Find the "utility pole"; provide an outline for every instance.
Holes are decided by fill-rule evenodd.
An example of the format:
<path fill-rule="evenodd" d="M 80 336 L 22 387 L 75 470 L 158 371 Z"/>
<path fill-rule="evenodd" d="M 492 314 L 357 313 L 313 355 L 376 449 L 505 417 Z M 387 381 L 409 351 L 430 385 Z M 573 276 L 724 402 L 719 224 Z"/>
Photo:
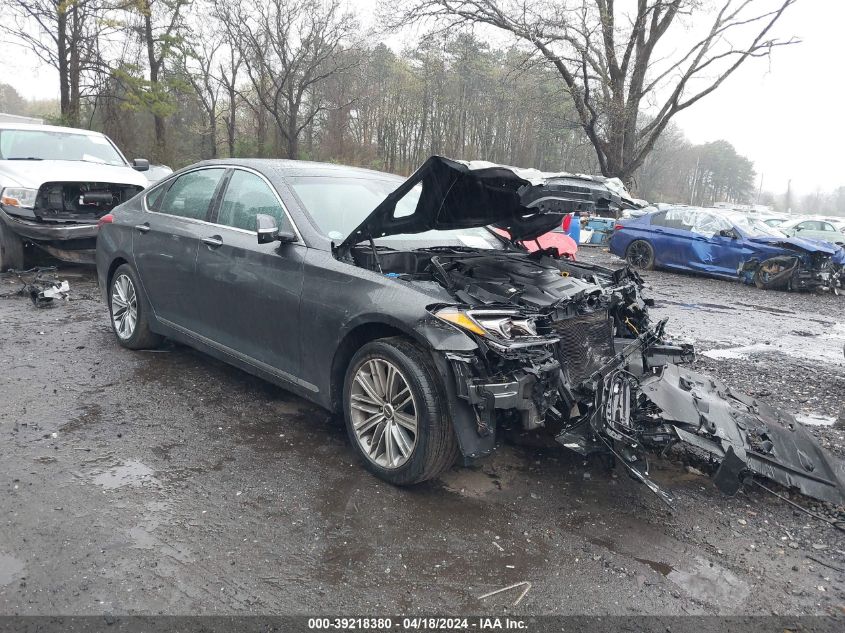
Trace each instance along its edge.
<path fill-rule="evenodd" d="M 761 173 L 760 182 L 758 190 L 758 193 L 755 202 L 755 204 L 759 204 L 760 199 L 763 186 L 764 179 L 764 175 L 765 174 Z"/>
<path fill-rule="evenodd" d="M 785 204 L 787 213 L 791 214 L 792 195 L 791 188 L 791 179 L 789 179 L 787 188 Z"/>
<path fill-rule="evenodd" d="M 693 175 L 693 179 L 690 190 L 690 196 L 689 205 L 692 206 L 694 205 L 694 199 L 696 191 L 698 179 L 698 175 L 700 160 L 700 156 L 697 156 L 695 169 Z"/>

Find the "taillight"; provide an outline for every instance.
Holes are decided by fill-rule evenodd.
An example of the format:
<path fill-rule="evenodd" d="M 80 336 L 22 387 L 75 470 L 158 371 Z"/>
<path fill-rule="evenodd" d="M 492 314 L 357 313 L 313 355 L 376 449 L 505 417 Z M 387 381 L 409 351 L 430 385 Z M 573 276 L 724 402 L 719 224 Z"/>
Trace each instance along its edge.
<path fill-rule="evenodd" d="M 98 220 L 97 225 L 98 230 L 105 224 L 114 223 L 114 216 L 110 213 L 103 216 Z"/>
<path fill-rule="evenodd" d="M 625 225 L 621 224 L 622 223 L 618 223 L 614 225 L 614 230 L 619 230 L 623 229 Z"/>

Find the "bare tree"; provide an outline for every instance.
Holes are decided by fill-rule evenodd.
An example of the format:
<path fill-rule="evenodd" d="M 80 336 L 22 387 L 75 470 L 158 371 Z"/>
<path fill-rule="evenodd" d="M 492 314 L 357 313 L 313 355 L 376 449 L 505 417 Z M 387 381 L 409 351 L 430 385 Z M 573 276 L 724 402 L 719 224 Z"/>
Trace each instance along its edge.
<path fill-rule="evenodd" d="M 236 4 L 218 2 L 218 14 L 232 36 L 231 44 L 240 51 L 244 71 L 253 87 L 253 96 L 276 124 L 277 131 L 285 141 L 287 157 L 296 158 L 299 154 L 299 140 L 303 131 L 326 106 L 309 96 L 314 94 L 314 87 L 347 67 L 354 58 L 343 54 L 356 27 L 356 23 L 352 15 L 343 11 L 340 0 L 247 0 Z"/>
<path fill-rule="evenodd" d="M 237 106 L 238 92 L 237 87 L 238 75 L 242 60 L 239 51 L 229 44 L 225 60 L 225 65 L 221 62 L 218 66 L 219 83 L 223 86 L 227 98 L 226 115 L 227 148 L 229 157 L 233 157 L 235 153 L 237 126 Z"/>
<path fill-rule="evenodd" d="M 593 146 L 602 172 L 629 182 L 673 117 L 715 90 L 749 58 L 768 56 L 773 48 L 793 43 L 794 39 L 782 40 L 770 35 L 771 30 L 794 0 L 719 0 L 710 12 L 700 0 L 637 0 L 630 12 L 615 6 L 614 0 L 408 0 L 400 10 L 385 10 L 390 27 L 434 18 L 445 30 L 468 24 L 487 24 L 516 36 L 555 68 L 571 96 L 580 124 Z M 693 39 L 681 33 L 685 19 L 708 25 Z M 646 105 L 651 106 L 647 123 L 640 123 Z M 667 43 L 681 47 L 675 52 L 665 50 Z"/>
<path fill-rule="evenodd" d="M 181 71 L 193 89 L 206 117 L 206 134 L 208 149 L 203 155 L 213 158 L 218 157 L 217 142 L 217 128 L 218 104 L 220 96 L 221 82 L 215 74 L 215 68 L 223 42 L 219 39 L 214 39 L 202 25 L 194 30 L 193 37 L 190 41 L 185 41 L 177 44 L 181 54 L 179 61 Z"/>
<path fill-rule="evenodd" d="M 80 123 L 81 100 L 83 93 L 83 83 L 87 74 L 102 69 L 98 52 L 98 41 L 104 29 L 109 25 L 99 19 L 104 8 L 103 3 L 96 0 L 2 0 L 10 9 L 12 21 L 0 20 L 0 31 L 4 31 L 29 49 L 44 63 L 56 69 L 59 76 L 60 110 L 63 121 L 69 125 L 77 127 Z"/>

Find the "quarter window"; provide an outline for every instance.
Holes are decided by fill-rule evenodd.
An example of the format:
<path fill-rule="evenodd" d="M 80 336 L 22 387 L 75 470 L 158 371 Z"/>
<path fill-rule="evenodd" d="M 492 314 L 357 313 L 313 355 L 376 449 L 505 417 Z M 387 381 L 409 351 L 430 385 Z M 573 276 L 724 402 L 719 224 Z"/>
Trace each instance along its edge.
<path fill-rule="evenodd" d="M 158 211 L 171 215 L 200 220 L 206 220 L 208 211 L 216 189 L 225 170 L 221 168 L 213 168 L 211 169 L 202 169 L 189 172 L 177 178 L 163 197 Z"/>
<path fill-rule="evenodd" d="M 278 226 L 283 229 L 288 228 L 289 224 L 277 197 L 264 180 L 255 174 L 240 170 L 234 170 L 228 185 L 218 215 L 217 224 L 250 231 L 256 231 L 256 215 L 261 214 L 273 216 Z"/>
<path fill-rule="evenodd" d="M 149 192 L 146 196 L 146 203 L 148 208 L 154 210 L 158 210 L 156 205 L 161 199 L 164 193 L 168 188 L 166 184 L 156 188 Z"/>

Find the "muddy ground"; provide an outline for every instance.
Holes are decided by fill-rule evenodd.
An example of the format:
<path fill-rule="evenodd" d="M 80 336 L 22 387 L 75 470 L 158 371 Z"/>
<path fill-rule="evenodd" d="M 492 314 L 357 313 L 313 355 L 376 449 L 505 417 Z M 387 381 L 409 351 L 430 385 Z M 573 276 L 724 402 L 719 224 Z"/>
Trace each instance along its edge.
<path fill-rule="evenodd" d="M 438 481 L 408 489 L 396 489 L 372 477 L 357 464 L 339 421 L 293 395 L 182 346 L 170 345 L 157 352 L 130 352 L 116 345 L 91 270 L 68 267 L 58 273 L 71 284 L 71 302 L 38 310 L 24 297 L 0 300 L 0 614 L 202 613 L 275 614 L 519 613 L 524 614 L 841 614 L 845 608 L 845 536 L 754 488 L 727 499 L 705 478 L 672 461 L 653 465 L 654 476 L 677 496 L 674 514 L 642 486 L 564 451 L 503 444 L 493 457 L 470 468 L 455 468 Z M 704 353 L 696 366 L 800 415 L 833 451 L 845 453 L 845 357 L 845 298 L 766 292 L 729 282 L 655 272 L 646 274 L 658 315 L 671 317 L 669 332 L 696 343 Z M 524 600 L 515 608 L 516 590 L 480 601 L 480 595 L 522 580 L 532 584 Z M 610 262 L 610 255 L 591 249 L 581 259 Z M 16 287 L 3 277 L 0 294 Z"/>

